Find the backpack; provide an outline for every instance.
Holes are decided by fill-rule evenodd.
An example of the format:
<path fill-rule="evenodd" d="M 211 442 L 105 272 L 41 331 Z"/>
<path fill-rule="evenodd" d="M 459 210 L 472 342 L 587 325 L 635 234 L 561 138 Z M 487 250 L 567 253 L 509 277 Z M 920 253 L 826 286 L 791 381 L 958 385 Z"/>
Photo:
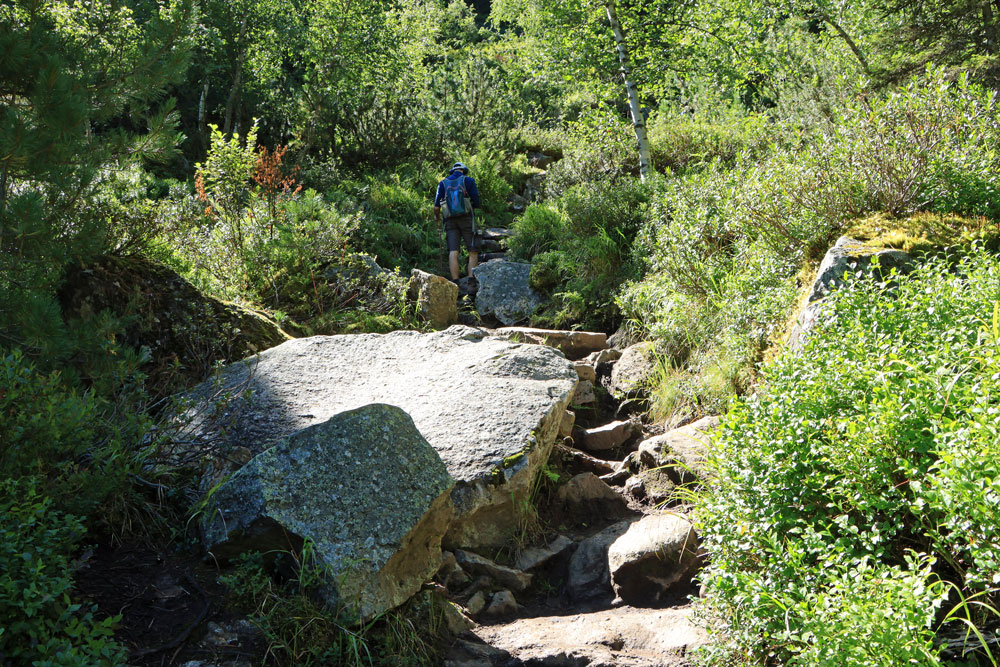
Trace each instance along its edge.
<path fill-rule="evenodd" d="M 472 205 L 465 186 L 465 175 L 457 179 L 446 179 L 443 181 L 444 185 L 444 198 L 442 204 L 445 218 L 458 217 L 472 214 Z"/>

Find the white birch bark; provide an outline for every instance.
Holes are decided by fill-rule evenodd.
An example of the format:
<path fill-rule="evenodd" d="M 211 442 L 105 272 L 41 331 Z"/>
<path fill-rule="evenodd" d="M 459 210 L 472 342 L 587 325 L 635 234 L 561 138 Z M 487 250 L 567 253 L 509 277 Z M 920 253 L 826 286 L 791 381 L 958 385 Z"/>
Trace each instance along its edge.
<path fill-rule="evenodd" d="M 617 47 L 621 73 L 625 86 L 638 147 L 640 167 L 640 178 L 644 181 L 649 173 L 651 166 L 650 150 L 646 130 L 645 119 L 641 111 L 637 86 L 632 79 L 632 72 L 623 30 L 617 16 L 615 0 L 605 0 L 604 4 L 614 35 Z"/>

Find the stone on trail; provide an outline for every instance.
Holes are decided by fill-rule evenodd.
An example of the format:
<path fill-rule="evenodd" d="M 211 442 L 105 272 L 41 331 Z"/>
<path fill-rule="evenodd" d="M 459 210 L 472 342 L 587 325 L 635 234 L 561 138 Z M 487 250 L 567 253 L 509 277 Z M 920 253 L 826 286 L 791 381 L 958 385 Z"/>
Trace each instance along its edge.
<path fill-rule="evenodd" d="M 471 616 L 476 616 L 482 612 L 485 608 L 487 603 L 485 594 L 481 590 L 475 592 L 469 599 L 466 605 L 466 609 Z"/>
<path fill-rule="evenodd" d="M 592 452 L 608 451 L 624 444 L 633 435 L 634 427 L 631 421 L 616 421 L 601 426 L 583 430 L 582 440 L 579 444 L 580 448 Z"/>
<path fill-rule="evenodd" d="M 534 546 L 523 549 L 516 559 L 516 567 L 520 570 L 525 571 L 529 571 L 542 565 L 554 558 L 564 553 L 569 549 L 574 546 L 574 542 L 569 538 L 563 535 L 559 535 L 548 544 L 541 546 Z"/>
<path fill-rule="evenodd" d="M 457 563 L 466 571 L 487 576 L 504 586 L 520 592 L 526 590 L 531 584 L 532 576 L 520 570 L 498 564 L 487 558 L 474 553 L 458 549 L 454 553 Z"/>
<path fill-rule="evenodd" d="M 608 563 L 608 551 L 612 543 L 625 533 L 632 522 L 625 520 L 610 526 L 579 543 L 570 560 L 566 583 L 566 591 L 571 599 L 577 602 L 592 600 L 605 597 L 609 602 L 613 594 Z"/>
<path fill-rule="evenodd" d="M 321 566 L 328 569 L 323 591 L 330 605 L 341 607 L 351 617 L 369 618 L 402 604 L 441 566 L 441 540 L 452 518 L 451 488 L 455 484 L 437 453 L 419 433 L 408 415 L 394 406 L 374 404 L 343 413 L 295 433 L 259 455 L 208 496 L 203 525 L 205 544 L 216 557 L 229 558 L 250 549 L 262 551 L 294 548 L 308 539 Z"/>
<path fill-rule="evenodd" d="M 597 376 L 595 367 L 593 365 L 583 362 L 576 362 L 574 365 L 580 380 L 587 381 L 594 383 L 597 381 Z"/>
<path fill-rule="evenodd" d="M 576 416 L 574 411 L 566 410 L 560 425 L 558 436 L 564 439 L 571 436 L 575 425 L 575 420 Z"/>
<path fill-rule="evenodd" d="M 518 619 L 510 623 L 479 626 L 472 631 L 478 638 L 508 657 L 478 662 L 480 666 L 506 664 L 606 667 L 686 667 L 692 664 L 689 657 L 694 649 L 708 642 L 707 634 L 691 621 L 691 607 L 677 607 L 666 609 L 647 609 L 621 608 L 580 614 Z"/>
<path fill-rule="evenodd" d="M 476 307 L 481 315 L 491 315 L 506 325 L 511 325 L 529 318 L 543 302 L 542 297 L 531 288 L 529 282 L 530 264 L 506 261 L 492 260 L 479 265 L 472 271 L 479 284 L 479 289 L 476 296 Z"/>
<path fill-rule="evenodd" d="M 649 386 L 656 373 L 658 362 L 654 343 L 648 341 L 635 344 L 627 348 L 614 365 L 611 376 L 610 392 L 617 398 L 631 398 L 648 396 Z"/>
<path fill-rule="evenodd" d="M 677 483 L 685 483 L 705 479 L 707 472 L 704 461 L 711 432 L 719 426 L 719 418 L 715 416 L 706 416 L 692 423 L 646 440 L 639 444 L 638 455 L 641 467 L 646 469 L 666 466 L 670 467 L 670 473 Z"/>
<path fill-rule="evenodd" d="M 631 525 L 626 533 L 615 540 L 608 550 L 608 564 L 615 594 L 627 604 L 635 606 L 652 606 L 661 605 L 669 601 L 670 597 L 688 586 L 699 565 L 697 538 L 692 524 L 684 517 L 673 514 L 646 515 Z"/>
<path fill-rule="evenodd" d="M 594 383 L 585 380 L 579 382 L 573 396 L 571 403 L 573 405 L 588 405 L 597 401 Z"/>
<path fill-rule="evenodd" d="M 462 325 L 440 332 L 425 334 L 403 331 L 390 333 L 314 337 L 289 341 L 256 357 L 224 368 L 218 379 L 202 384 L 191 393 L 190 430 L 198 442 L 224 453 L 233 447 L 244 446 L 257 454 L 285 437 L 349 409 L 376 402 L 398 406 L 411 416 L 418 430 L 438 453 L 457 484 L 451 494 L 457 514 L 444 542 L 469 548 L 501 546 L 516 529 L 518 504 L 526 498 L 541 467 L 547 460 L 577 378 L 571 363 L 549 347 L 508 343 Z M 206 410 L 220 390 L 233 394 L 233 399 Z"/>
<path fill-rule="evenodd" d="M 619 516 L 628 511 L 627 504 L 621 496 L 590 471 L 576 475 L 558 489 L 557 494 L 558 502 L 571 514 L 575 514 L 585 517 L 595 517 L 606 518 L 612 516 Z"/>
<path fill-rule="evenodd" d="M 553 454 L 558 456 L 563 470 L 571 474 L 583 472 L 591 472 L 598 476 L 610 474 L 615 470 L 613 463 L 605 460 L 596 458 L 577 449 L 569 447 L 558 442 L 553 449 Z"/>
<path fill-rule="evenodd" d="M 594 352 L 604 350 L 607 346 L 607 335 L 601 332 L 556 330 L 526 327 L 504 327 L 496 330 L 495 335 L 520 342 L 539 344 L 557 348 L 565 354 L 568 359 L 579 360 Z"/>
<path fill-rule="evenodd" d="M 443 329 L 457 322 L 458 315 L 457 304 L 459 293 L 458 285 L 443 277 L 413 269 L 411 275 L 407 296 L 410 301 L 415 303 L 418 316 L 429 323 L 436 329 Z"/>
<path fill-rule="evenodd" d="M 504 228 L 486 228 L 480 231 L 484 239 L 495 240 L 499 241 L 510 237 L 513 233 L 510 229 Z"/>
<path fill-rule="evenodd" d="M 515 615 L 518 611 L 518 605 L 514 596 L 509 590 L 501 590 L 493 595 L 488 606 L 483 613 L 487 617 L 496 618 L 509 617 Z"/>

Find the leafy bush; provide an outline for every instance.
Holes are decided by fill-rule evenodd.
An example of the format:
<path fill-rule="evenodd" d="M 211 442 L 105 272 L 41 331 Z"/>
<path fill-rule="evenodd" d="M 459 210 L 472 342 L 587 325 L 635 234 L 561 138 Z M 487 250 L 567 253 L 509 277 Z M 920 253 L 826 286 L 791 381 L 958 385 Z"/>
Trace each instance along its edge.
<path fill-rule="evenodd" d="M 734 112 L 714 117 L 696 117 L 675 113 L 663 108 L 653 114 L 647 122 L 651 154 L 654 166 L 660 171 L 669 170 L 675 173 L 681 173 L 717 162 L 730 168 L 736 165 L 738 158 L 749 159 L 765 154 L 776 132 L 771 128 L 766 117 L 758 115 L 744 115 Z"/>
<path fill-rule="evenodd" d="M 579 323 L 589 327 L 613 329 L 620 318 L 612 294 L 627 280 L 636 278 L 639 264 L 633 253 L 633 243 L 647 215 L 651 187 L 632 179 L 624 179 L 614 183 L 598 183 L 570 188 L 555 202 L 530 206 L 514 226 L 514 235 L 507 241 L 513 256 L 525 260 L 536 259 L 544 265 L 534 270 L 535 281 L 554 294 L 553 303 L 546 313 L 538 316 L 539 323 L 560 326 Z"/>
<path fill-rule="evenodd" d="M 570 126 L 563 157 L 550 167 L 544 187 L 546 195 L 551 198 L 557 198 L 575 185 L 592 184 L 605 184 L 638 172 L 638 155 L 634 147 L 635 138 L 631 125 L 611 110 L 586 112 L 580 120 Z"/>
<path fill-rule="evenodd" d="M 72 574 L 71 560 L 77 543 L 85 532 L 79 518 L 55 510 L 51 500 L 38 492 L 34 478 L 27 477 L 20 480 L 0 480 L 0 563 L 4 564 L 0 578 L 0 654 L 7 664 L 80 666 L 125 664 L 126 652 L 112 640 L 116 617 L 96 621 L 93 609 L 71 602 Z"/>
<path fill-rule="evenodd" d="M 860 282 L 830 299 L 823 321 L 799 353 L 786 353 L 768 367 L 755 397 L 735 404 L 725 418 L 711 457 L 716 476 L 700 507 L 701 533 L 712 559 L 702 578 L 709 590 L 708 606 L 726 620 L 726 644 L 715 653 L 768 654 L 784 664 L 853 665 L 942 664 L 941 646 L 933 641 L 948 608 L 959 607 L 964 619 L 979 629 L 993 625 L 1000 568 L 1000 469 L 995 407 L 1000 366 L 1000 260 L 977 249 L 953 270 L 945 260 L 934 260 L 897 283 Z M 979 594 L 984 607 L 962 602 Z"/>
<path fill-rule="evenodd" d="M 778 148 L 752 166 L 738 160 L 730 171 L 717 164 L 669 181 L 654 194 L 649 220 L 639 237 L 647 268 L 645 281 L 630 284 L 618 294 L 619 307 L 635 329 L 658 338 L 665 348 L 679 350 L 687 359 L 687 378 L 672 372 L 667 395 L 687 394 L 687 401 L 677 403 L 683 410 L 718 409 L 727 403 L 726 391 L 744 389 L 763 350 L 783 328 L 796 297 L 796 280 L 805 261 L 817 259 L 842 227 L 876 212 L 886 211 L 896 227 L 867 233 L 892 245 L 894 235 L 910 233 L 925 238 L 920 247 L 996 237 L 988 222 L 1000 173 L 1000 161 L 994 147 L 1000 140 L 993 97 L 963 80 L 949 84 L 938 71 L 900 91 L 875 99 L 858 99 L 844 109 L 832 129 L 808 145 Z M 911 211 L 922 206 L 939 213 L 935 222 Z M 988 217 L 956 219 L 950 212 Z"/>
<path fill-rule="evenodd" d="M 0 468 L 6 478 L 34 477 L 39 479 L 43 489 L 53 497 L 61 499 L 62 507 L 80 514 L 87 514 L 122 482 L 126 471 L 122 465 L 121 448 L 122 424 L 111 423 L 104 414 L 109 405 L 91 393 L 67 389 L 59 372 L 43 374 L 17 350 L 0 353 L 0 435 Z"/>
<path fill-rule="evenodd" d="M 514 234 L 508 239 L 508 248 L 512 257 L 528 260 L 541 253 L 556 249 L 568 223 L 564 215 L 552 205 L 544 204 L 532 204 L 525 211 L 523 215 L 515 220 L 513 230 Z"/>

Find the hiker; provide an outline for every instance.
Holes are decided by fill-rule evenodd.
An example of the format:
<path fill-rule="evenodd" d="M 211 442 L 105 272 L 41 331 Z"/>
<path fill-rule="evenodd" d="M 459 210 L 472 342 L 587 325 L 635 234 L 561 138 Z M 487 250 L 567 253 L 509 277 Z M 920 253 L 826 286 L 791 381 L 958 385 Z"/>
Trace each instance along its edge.
<path fill-rule="evenodd" d="M 460 162 L 456 162 L 451 168 L 449 175 L 438 184 L 434 202 L 434 214 L 437 221 L 442 222 L 442 208 L 447 247 L 449 252 L 449 268 L 452 280 L 457 282 L 459 278 L 459 267 L 458 258 L 461 238 L 469 252 L 468 275 L 472 277 L 472 271 L 478 264 L 478 255 L 479 241 L 473 209 L 480 208 L 481 204 L 479 193 L 474 179 L 468 176 L 469 168 Z"/>

